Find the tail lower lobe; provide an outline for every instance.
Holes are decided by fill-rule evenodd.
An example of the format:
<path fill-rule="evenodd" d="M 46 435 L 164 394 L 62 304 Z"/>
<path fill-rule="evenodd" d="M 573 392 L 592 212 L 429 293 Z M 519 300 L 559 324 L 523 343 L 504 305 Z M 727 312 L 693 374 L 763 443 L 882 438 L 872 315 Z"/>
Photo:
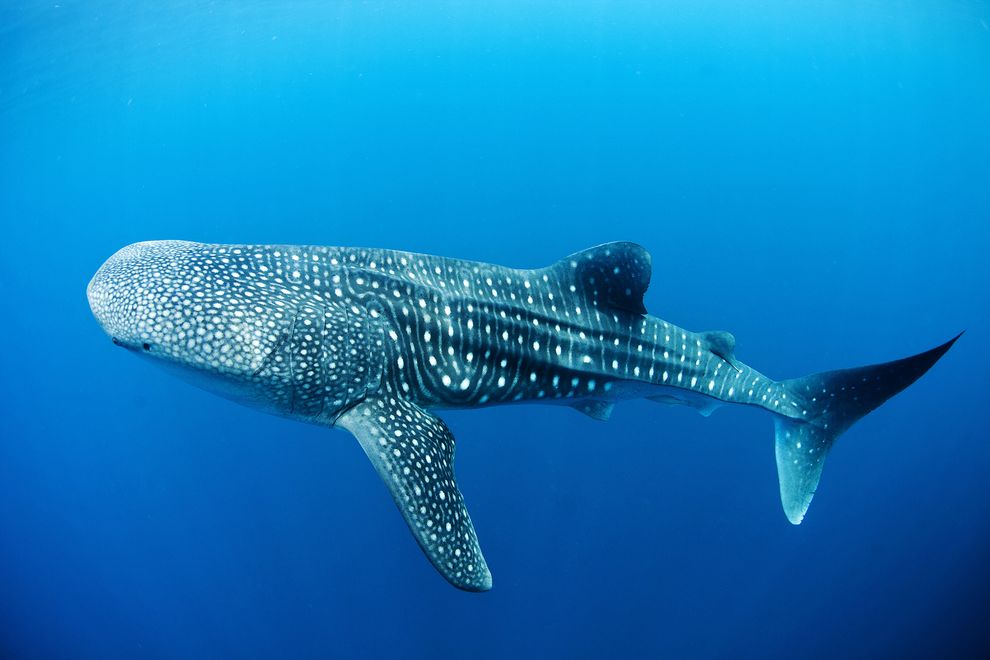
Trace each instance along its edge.
<path fill-rule="evenodd" d="M 855 368 L 824 372 L 782 382 L 789 393 L 804 403 L 807 414 L 800 419 L 778 416 L 774 417 L 776 433 L 775 448 L 783 509 L 791 523 L 798 524 L 802 521 L 818 486 L 826 456 L 837 438 L 857 421 L 914 382 L 930 369 L 949 349 L 962 333 L 948 342 L 918 355 L 890 362 Z"/>

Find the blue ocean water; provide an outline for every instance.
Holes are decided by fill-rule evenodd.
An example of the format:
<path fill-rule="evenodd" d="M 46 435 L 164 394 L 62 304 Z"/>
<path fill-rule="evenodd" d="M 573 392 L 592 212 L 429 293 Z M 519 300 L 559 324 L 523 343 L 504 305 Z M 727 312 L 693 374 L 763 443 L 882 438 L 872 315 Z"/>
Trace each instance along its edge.
<path fill-rule="evenodd" d="M 832 657 L 973 655 L 988 646 L 990 514 L 987 375 L 990 371 L 990 8 L 985 2 L 685 2 L 447 3 L 93 2 L 5 2 L 0 9 L 0 375 L 0 656 L 5 658 L 628 657 Z M 506 407 L 445 414 L 458 440 L 457 473 L 495 579 L 492 592 L 471 595 L 449 587 L 425 561 L 359 446 L 347 434 L 273 418 L 199 391 L 113 347 L 89 314 L 84 287 L 104 259 L 128 242 L 170 238 L 215 242 L 332 244 L 391 247 L 530 267 L 609 240 L 636 240 L 653 253 L 655 272 L 646 303 L 653 314 L 692 329 L 730 329 L 740 358 L 777 379 L 903 357 L 969 331 L 926 377 L 854 427 L 834 448 L 806 522 L 790 526 L 779 505 L 770 418 L 757 410 L 722 409 L 710 417 L 646 402 L 624 403 L 605 424 L 556 407 Z"/>

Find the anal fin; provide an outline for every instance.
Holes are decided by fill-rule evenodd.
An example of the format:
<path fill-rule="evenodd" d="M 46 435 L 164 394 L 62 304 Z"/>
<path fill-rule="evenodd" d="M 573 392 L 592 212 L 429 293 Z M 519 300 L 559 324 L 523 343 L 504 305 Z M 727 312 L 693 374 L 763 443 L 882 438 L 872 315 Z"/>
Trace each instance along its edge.
<path fill-rule="evenodd" d="M 586 399 L 570 404 L 572 408 L 596 420 L 603 421 L 607 421 L 615 407 L 614 402 L 598 399 Z"/>
<path fill-rule="evenodd" d="M 713 398 L 702 396 L 687 398 L 682 398 L 666 394 L 659 394 L 645 397 L 647 399 L 654 402 L 669 405 L 684 405 L 696 409 L 702 416 L 706 417 L 710 416 L 712 412 L 720 406 L 720 402 Z"/>

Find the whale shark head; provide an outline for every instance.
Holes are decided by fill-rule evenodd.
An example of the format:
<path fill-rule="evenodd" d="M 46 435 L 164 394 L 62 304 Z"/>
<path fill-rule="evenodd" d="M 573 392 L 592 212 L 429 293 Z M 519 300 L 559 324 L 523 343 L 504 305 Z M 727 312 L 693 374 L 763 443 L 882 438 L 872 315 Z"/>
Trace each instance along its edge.
<path fill-rule="evenodd" d="M 203 244 L 179 241 L 152 241 L 132 244 L 119 250 L 102 265 L 88 285 L 87 294 L 92 313 L 114 344 L 151 359 L 163 366 L 177 368 L 179 374 L 199 386 L 235 399 L 257 398 L 257 387 L 251 380 L 277 341 L 277 330 L 262 324 L 260 311 L 238 284 L 236 275 L 222 257 Z M 269 318 L 268 326 L 276 325 Z"/>

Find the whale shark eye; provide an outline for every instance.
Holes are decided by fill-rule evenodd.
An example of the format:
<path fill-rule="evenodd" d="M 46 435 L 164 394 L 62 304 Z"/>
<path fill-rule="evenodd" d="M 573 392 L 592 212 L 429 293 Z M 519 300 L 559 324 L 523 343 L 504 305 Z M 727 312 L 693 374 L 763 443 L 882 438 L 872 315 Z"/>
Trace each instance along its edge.
<path fill-rule="evenodd" d="M 148 351 L 150 351 L 151 347 L 152 346 L 148 343 L 143 343 L 142 346 L 143 350 Z"/>

